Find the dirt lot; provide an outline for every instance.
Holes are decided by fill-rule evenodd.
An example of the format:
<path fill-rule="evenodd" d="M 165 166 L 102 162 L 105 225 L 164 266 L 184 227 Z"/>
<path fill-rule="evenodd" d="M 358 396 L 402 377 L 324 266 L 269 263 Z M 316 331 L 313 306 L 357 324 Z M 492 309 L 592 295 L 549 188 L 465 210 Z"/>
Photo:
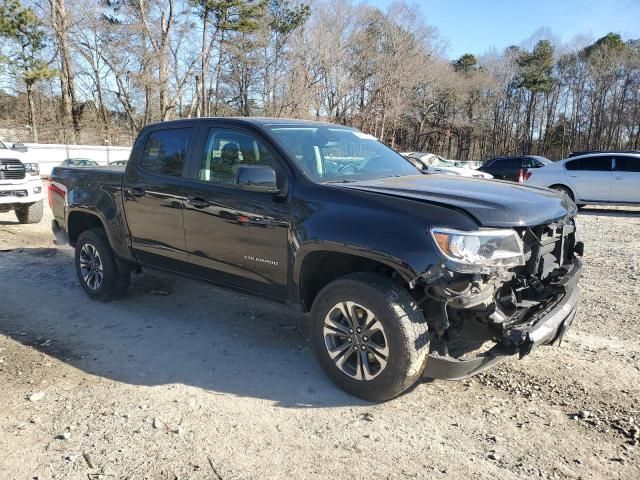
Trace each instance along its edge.
<path fill-rule="evenodd" d="M 212 287 L 149 272 L 134 277 L 130 295 L 120 301 L 106 305 L 89 301 L 76 281 L 70 248 L 53 245 L 49 217 L 36 226 L 18 226 L 10 213 L 0 217 L 0 478 L 156 479 L 311 478 L 567 478 L 571 479 L 640 478 L 640 449 L 637 442 L 640 416 L 640 210 L 589 209 L 581 214 L 586 250 L 582 308 L 562 347 L 543 347 L 521 361 L 513 359 L 480 376 L 464 382 L 425 381 L 399 399 L 378 406 L 347 396 L 332 385 L 317 366 L 308 345 L 305 319 L 284 309 Z"/>

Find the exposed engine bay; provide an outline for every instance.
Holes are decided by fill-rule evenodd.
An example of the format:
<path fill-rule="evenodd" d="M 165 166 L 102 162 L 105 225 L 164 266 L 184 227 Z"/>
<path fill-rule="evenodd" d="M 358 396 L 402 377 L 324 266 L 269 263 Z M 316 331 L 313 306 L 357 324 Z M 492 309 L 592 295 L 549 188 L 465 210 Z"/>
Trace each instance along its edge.
<path fill-rule="evenodd" d="M 524 356 L 536 345 L 559 340 L 575 315 L 575 308 L 570 309 L 570 318 L 562 319 L 557 329 L 545 333 L 543 338 L 530 335 L 531 329 L 540 328 L 544 319 L 562 306 L 575 290 L 581 267 L 580 257 L 583 252 L 583 245 L 580 241 L 578 227 L 574 218 L 568 216 L 551 224 L 515 229 L 524 246 L 525 264 L 514 268 L 497 268 L 488 274 L 480 273 L 467 274 L 455 272 L 443 265 L 431 268 L 421 276 L 419 285 L 425 294 L 420 303 L 431 329 L 432 355 L 453 360 L 463 360 L 472 356 L 519 355 Z"/>

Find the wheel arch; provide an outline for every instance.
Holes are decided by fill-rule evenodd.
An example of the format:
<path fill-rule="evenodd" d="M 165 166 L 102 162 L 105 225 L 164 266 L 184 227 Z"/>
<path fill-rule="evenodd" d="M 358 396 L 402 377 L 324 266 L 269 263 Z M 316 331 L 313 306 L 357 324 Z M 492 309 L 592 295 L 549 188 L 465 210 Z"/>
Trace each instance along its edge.
<path fill-rule="evenodd" d="M 547 188 L 553 189 L 557 189 L 559 188 L 566 189 L 570 194 L 571 199 L 574 201 L 576 200 L 576 195 L 574 189 L 566 183 L 559 182 L 555 182 Z"/>
<path fill-rule="evenodd" d="M 75 246 L 75 243 L 80 234 L 85 231 L 94 228 L 99 228 L 103 229 L 110 243 L 109 234 L 104 221 L 99 215 L 93 212 L 89 212 L 84 210 L 73 210 L 68 213 L 67 220 L 67 232 L 70 246 Z"/>
<path fill-rule="evenodd" d="M 348 274 L 360 272 L 373 272 L 397 280 L 408 287 L 409 283 L 416 275 L 409 266 L 392 257 L 372 251 L 359 251 L 334 245 L 324 245 L 318 248 L 311 249 L 303 255 L 297 255 L 294 267 L 294 274 L 297 297 L 303 311 L 308 312 L 311 308 L 314 300 L 322 288 L 331 282 Z"/>

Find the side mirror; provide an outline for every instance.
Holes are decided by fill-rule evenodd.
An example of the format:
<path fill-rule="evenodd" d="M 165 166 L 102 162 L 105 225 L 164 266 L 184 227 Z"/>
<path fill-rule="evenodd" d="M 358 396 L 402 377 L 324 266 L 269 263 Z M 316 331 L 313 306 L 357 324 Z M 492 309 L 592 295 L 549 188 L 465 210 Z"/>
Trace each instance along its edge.
<path fill-rule="evenodd" d="M 276 172 L 272 167 L 263 165 L 239 165 L 236 170 L 234 184 L 239 188 L 243 190 L 275 194 L 280 193 L 277 183 Z"/>
<path fill-rule="evenodd" d="M 29 151 L 28 150 L 27 146 L 22 143 L 14 143 L 11 148 L 12 149 L 16 151 L 25 152 Z"/>

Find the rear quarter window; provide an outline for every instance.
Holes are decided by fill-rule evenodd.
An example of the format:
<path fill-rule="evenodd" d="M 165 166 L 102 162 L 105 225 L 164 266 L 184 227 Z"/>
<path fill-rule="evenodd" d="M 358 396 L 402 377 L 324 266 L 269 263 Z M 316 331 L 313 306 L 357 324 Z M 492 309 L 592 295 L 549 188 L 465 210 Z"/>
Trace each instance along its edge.
<path fill-rule="evenodd" d="M 522 166 L 522 159 L 518 158 L 506 158 L 502 159 L 497 159 L 494 165 L 495 167 L 504 168 L 521 168 Z"/>
<path fill-rule="evenodd" d="M 573 160 L 565 163 L 565 168 L 568 170 L 578 170 L 578 160 Z"/>
<path fill-rule="evenodd" d="M 150 133 L 146 140 L 140 163 L 141 168 L 155 174 L 178 177 L 182 176 L 187 150 L 193 129 L 191 128 L 178 128 L 174 129 L 159 130 Z"/>

